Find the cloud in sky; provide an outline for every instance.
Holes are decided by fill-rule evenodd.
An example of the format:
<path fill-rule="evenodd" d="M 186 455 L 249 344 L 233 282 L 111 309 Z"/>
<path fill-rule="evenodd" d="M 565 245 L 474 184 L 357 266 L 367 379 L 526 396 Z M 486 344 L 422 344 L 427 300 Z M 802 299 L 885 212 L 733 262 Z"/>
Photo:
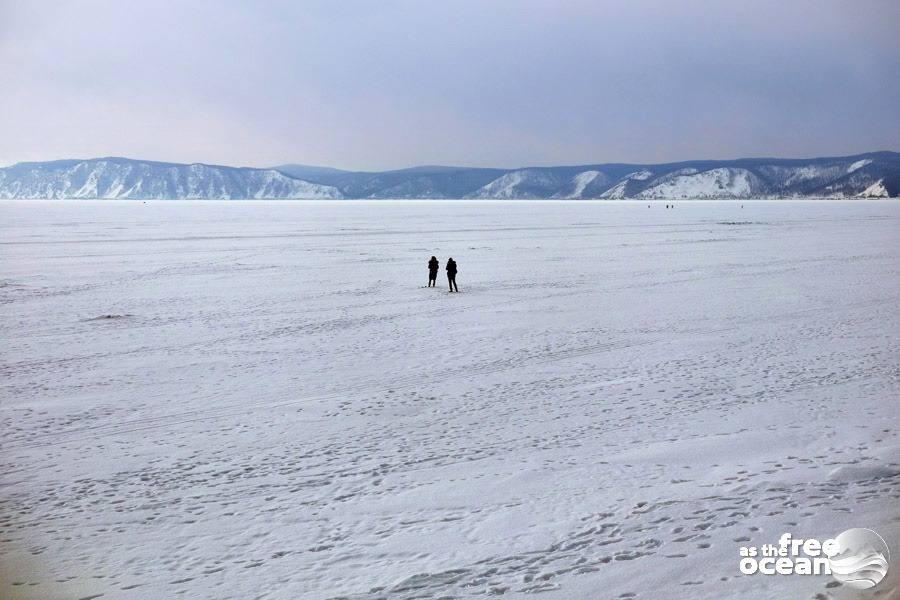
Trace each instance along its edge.
<path fill-rule="evenodd" d="M 813 156 L 898 148 L 900 137 L 900 36 L 896 35 L 900 3 L 893 0 L 697 1 L 492 1 L 192 2 L 91 0 L 56 2 L 0 0 L 0 162 L 114 155 L 164 160 L 264 166 L 292 162 L 377 170 L 421 164 L 512 166 L 620 161 L 643 162 L 764 155 Z"/>

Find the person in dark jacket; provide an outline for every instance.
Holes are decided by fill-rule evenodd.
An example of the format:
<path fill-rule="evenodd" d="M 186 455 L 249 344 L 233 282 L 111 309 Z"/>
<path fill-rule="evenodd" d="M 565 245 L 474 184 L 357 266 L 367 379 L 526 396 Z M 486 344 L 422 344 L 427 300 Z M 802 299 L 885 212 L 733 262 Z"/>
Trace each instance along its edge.
<path fill-rule="evenodd" d="M 457 272 L 457 265 L 455 261 L 451 258 L 448 258 L 446 269 L 448 278 L 448 282 L 450 287 L 450 292 L 457 291 L 455 292 L 459 292 L 455 279 Z"/>
<path fill-rule="evenodd" d="M 428 263 L 429 274 L 428 287 L 434 287 L 436 284 L 436 280 L 439 268 L 439 263 L 438 259 L 434 256 L 432 256 Z"/>

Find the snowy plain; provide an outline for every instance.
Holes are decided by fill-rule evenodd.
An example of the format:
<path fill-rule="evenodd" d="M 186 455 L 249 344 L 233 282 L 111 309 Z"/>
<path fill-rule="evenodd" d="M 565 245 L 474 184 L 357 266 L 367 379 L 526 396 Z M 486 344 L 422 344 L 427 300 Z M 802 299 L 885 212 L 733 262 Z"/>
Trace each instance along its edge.
<path fill-rule="evenodd" d="M 775 543 L 782 532 L 824 539 L 852 526 L 875 528 L 900 555 L 900 272 L 900 203 L 892 201 L 809 202 L 683 202 L 668 211 L 661 202 L 347 202 L 8 201 L 0 204 L 0 298 L 3 378 L 0 402 L 0 598 L 271 598 L 275 599 L 531 597 L 553 599 L 658 598 L 898 598 L 899 563 L 875 590 L 858 592 L 837 586 L 830 576 L 744 576 L 737 571 L 740 545 Z M 430 255 L 459 263 L 459 294 L 448 294 L 442 270 L 436 289 L 425 288 Z"/>

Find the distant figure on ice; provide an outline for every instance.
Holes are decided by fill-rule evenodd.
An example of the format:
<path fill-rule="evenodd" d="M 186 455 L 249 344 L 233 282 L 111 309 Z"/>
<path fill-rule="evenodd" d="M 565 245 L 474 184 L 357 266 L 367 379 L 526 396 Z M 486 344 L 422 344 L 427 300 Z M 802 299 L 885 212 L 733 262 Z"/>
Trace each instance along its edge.
<path fill-rule="evenodd" d="M 457 291 L 455 292 L 459 292 L 455 279 L 457 272 L 457 265 L 455 261 L 451 258 L 448 258 L 446 268 L 450 292 Z"/>
<path fill-rule="evenodd" d="M 428 287 L 434 287 L 436 284 L 436 280 L 439 268 L 439 263 L 438 259 L 434 256 L 432 256 L 428 263 L 429 272 L 429 276 Z"/>

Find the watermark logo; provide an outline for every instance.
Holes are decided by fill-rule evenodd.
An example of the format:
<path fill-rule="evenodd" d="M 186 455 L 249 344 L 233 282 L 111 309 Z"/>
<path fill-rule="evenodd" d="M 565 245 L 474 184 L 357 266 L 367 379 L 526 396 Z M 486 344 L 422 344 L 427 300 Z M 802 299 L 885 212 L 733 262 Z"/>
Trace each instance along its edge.
<path fill-rule="evenodd" d="M 779 539 L 777 544 L 765 544 L 761 546 L 746 546 L 740 548 L 740 571 L 747 575 L 814 575 L 829 574 L 846 586 L 857 589 L 867 589 L 875 586 L 886 576 L 890 562 L 889 548 L 882 537 L 870 529 L 854 528 L 843 532 L 835 538 L 826 540 L 794 538 L 791 533 L 784 533 Z"/>
<path fill-rule="evenodd" d="M 829 563 L 832 574 L 837 580 L 850 587 L 858 589 L 867 589 L 875 586 L 886 576 L 890 562 L 890 552 L 885 541 L 880 535 L 870 529 L 854 528 L 843 532 L 835 538 L 838 548 L 836 553 L 829 556 Z"/>

